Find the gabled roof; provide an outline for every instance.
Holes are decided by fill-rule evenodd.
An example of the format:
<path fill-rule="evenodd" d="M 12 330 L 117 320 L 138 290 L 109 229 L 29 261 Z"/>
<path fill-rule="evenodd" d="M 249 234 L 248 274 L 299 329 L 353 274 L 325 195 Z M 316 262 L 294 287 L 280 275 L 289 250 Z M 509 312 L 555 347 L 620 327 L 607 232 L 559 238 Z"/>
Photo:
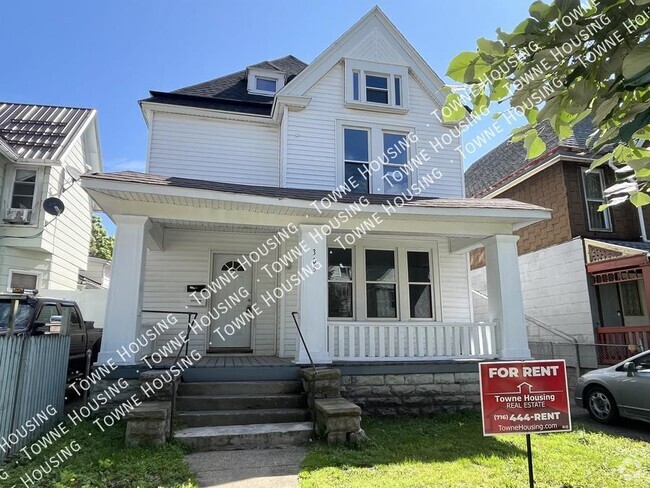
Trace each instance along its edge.
<path fill-rule="evenodd" d="M 522 141 L 516 143 L 504 142 L 472 164 L 465 172 L 465 184 L 467 197 L 484 197 L 536 169 L 557 155 L 562 153 L 573 154 L 584 151 L 588 149 L 587 141 L 593 129 L 588 117 L 574 126 L 574 134 L 561 142 L 548 121 L 542 122 L 538 128 L 539 137 L 546 143 L 546 152 L 541 156 L 533 160 L 527 160 L 527 152 Z"/>
<path fill-rule="evenodd" d="M 17 160 L 57 160 L 85 126 L 89 120 L 96 112 L 92 109 L 0 102 L 0 144 L 10 158 Z"/>
<path fill-rule="evenodd" d="M 142 101 L 165 103 L 253 114 L 258 115 L 270 115 L 274 99 L 273 97 L 257 95 L 248 93 L 246 75 L 248 70 L 243 70 L 204 82 L 169 92 L 151 91 L 152 96 Z M 285 73 L 288 84 L 308 65 L 291 54 L 284 57 L 269 61 L 263 61 L 248 67 L 271 70 Z"/>
<path fill-rule="evenodd" d="M 441 90 L 445 84 L 440 78 L 379 7 L 375 6 L 315 59 L 304 71 L 300 73 L 293 83 L 282 88 L 278 93 L 279 95 L 300 97 L 305 95 L 308 90 L 330 70 L 345 57 L 350 57 L 351 52 L 370 37 L 385 33 L 389 45 L 382 45 L 381 49 L 387 49 L 406 60 L 410 71 L 418 80 L 427 93 L 442 106 L 445 98 Z M 374 51 L 379 52 L 380 48 L 377 44 Z M 381 61 L 379 58 L 372 61 Z"/>

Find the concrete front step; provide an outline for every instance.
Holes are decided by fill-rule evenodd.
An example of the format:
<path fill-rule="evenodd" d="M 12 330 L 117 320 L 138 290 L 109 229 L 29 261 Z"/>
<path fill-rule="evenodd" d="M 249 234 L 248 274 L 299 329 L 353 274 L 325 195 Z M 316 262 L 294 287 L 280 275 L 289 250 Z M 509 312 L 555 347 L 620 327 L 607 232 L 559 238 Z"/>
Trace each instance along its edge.
<path fill-rule="evenodd" d="M 178 412 L 175 418 L 179 425 L 185 427 L 225 426 L 228 425 L 243 425 L 269 423 L 296 422 L 310 421 L 310 413 L 308 409 L 292 408 L 279 408 L 277 409 L 262 409 L 228 410 Z"/>
<path fill-rule="evenodd" d="M 275 394 L 298 393 L 302 392 L 302 384 L 298 381 L 249 381 L 247 382 L 204 382 L 180 383 L 178 391 L 178 395 L 183 396 L 191 396 L 206 395 L 211 396 L 245 394 Z"/>
<path fill-rule="evenodd" d="M 247 395 L 224 395 L 214 396 L 206 395 L 178 396 L 176 400 L 176 407 L 178 411 L 232 410 L 253 409 L 296 408 L 304 408 L 306 405 L 306 397 L 302 394 L 288 394 L 266 395 L 249 394 Z"/>
<path fill-rule="evenodd" d="M 187 428 L 176 432 L 173 437 L 180 442 L 189 446 L 198 451 L 249 449 L 278 448 L 283 447 L 306 445 L 312 437 L 312 422 L 291 422 L 289 423 L 274 423 L 247 425 L 219 426 Z"/>

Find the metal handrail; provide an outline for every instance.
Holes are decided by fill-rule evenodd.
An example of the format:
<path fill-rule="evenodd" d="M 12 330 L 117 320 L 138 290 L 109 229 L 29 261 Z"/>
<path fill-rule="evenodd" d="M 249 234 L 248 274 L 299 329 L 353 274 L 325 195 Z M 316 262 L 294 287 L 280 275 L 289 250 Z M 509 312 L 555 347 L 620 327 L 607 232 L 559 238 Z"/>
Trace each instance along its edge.
<path fill-rule="evenodd" d="M 310 361 L 314 373 L 316 373 L 316 367 L 311 355 L 308 347 L 301 331 L 298 320 L 296 316 L 300 314 L 294 310 L 291 314 L 293 318 L 295 324 L 300 338 L 303 345 Z"/>
<path fill-rule="evenodd" d="M 578 340 L 570 335 L 558 329 L 539 320 L 524 313 L 525 320 L 544 330 L 569 341 L 577 345 Z M 486 299 L 490 299 L 487 295 L 477 290 L 472 290 L 472 294 L 473 293 L 481 298 Z"/>
<path fill-rule="evenodd" d="M 198 312 L 179 311 L 159 310 L 142 310 L 141 313 L 153 313 L 177 315 L 188 315 L 187 332 L 184 340 L 185 350 L 185 356 L 189 355 L 188 354 L 189 346 L 189 340 L 191 328 L 191 325 L 198 315 Z M 175 363 L 179 360 L 183 347 L 181 346 L 174 361 Z"/>

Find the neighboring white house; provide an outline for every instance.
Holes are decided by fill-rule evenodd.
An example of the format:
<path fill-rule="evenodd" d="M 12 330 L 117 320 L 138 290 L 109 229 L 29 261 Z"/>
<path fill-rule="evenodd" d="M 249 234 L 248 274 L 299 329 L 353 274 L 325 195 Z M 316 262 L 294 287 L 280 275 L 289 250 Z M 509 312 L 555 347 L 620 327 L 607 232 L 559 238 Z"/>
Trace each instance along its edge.
<path fill-rule="evenodd" d="M 78 181 L 81 173 L 102 171 L 102 165 L 96 111 L 92 109 L 61 107 L 0 102 L 0 289 L 22 288 L 35 289 L 77 290 L 80 271 L 87 269 L 93 203 Z M 66 208 L 58 217 L 45 213 L 42 202 L 49 197 L 59 197 Z"/>
<path fill-rule="evenodd" d="M 182 314 L 172 314 L 179 322 L 149 311 L 196 312 L 203 327 L 190 334 L 190 346 L 201 354 L 275 356 L 308 363 L 307 351 L 298 338 L 292 315 L 297 312 L 309 351 L 316 362 L 424 360 L 482 357 L 529 358 L 514 231 L 551 216 L 546 208 L 504 199 L 464 199 L 463 164 L 459 153 L 443 142 L 456 127 L 444 125 L 432 114 L 443 106 L 442 81 L 381 11 L 376 7 L 308 65 L 291 56 L 249 66 L 242 71 L 172 92 L 155 92 L 140 104 L 149 130 L 147 173 L 128 172 L 84 175 L 82 185 L 118 226 L 100 362 L 114 358 L 118 364 L 135 364 L 149 347 L 159 348 L 187 327 Z M 468 262 L 468 252 L 485 246 L 489 295 L 489 322 L 473 323 Z M 129 355 L 124 347 L 155 336 L 155 343 Z M 190 295 L 206 286 L 205 299 L 195 300 Z"/>
<path fill-rule="evenodd" d="M 81 272 L 79 277 L 80 285 L 87 289 L 108 289 L 110 284 L 111 268 L 112 264 L 111 261 L 106 259 L 90 256 L 88 259 L 87 269 Z"/>

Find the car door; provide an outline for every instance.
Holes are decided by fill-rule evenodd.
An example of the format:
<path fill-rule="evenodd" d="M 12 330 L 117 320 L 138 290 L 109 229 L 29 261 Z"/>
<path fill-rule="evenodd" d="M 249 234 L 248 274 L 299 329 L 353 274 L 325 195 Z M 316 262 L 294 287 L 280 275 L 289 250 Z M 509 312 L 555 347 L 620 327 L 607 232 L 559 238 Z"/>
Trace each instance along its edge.
<path fill-rule="evenodd" d="M 82 322 L 76 307 L 72 304 L 65 303 L 61 303 L 62 312 L 65 310 L 69 310 L 70 314 L 69 324 L 70 346 L 70 357 L 81 357 L 87 352 L 85 351 L 86 345 L 86 335 L 85 326 Z"/>
<path fill-rule="evenodd" d="M 624 415 L 639 418 L 650 419 L 650 352 L 636 358 L 633 362 L 636 367 L 636 371 L 633 376 L 627 376 L 626 372 L 621 373 L 626 376 L 620 379 L 619 383 L 620 393 L 619 405 L 624 411 Z"/>

